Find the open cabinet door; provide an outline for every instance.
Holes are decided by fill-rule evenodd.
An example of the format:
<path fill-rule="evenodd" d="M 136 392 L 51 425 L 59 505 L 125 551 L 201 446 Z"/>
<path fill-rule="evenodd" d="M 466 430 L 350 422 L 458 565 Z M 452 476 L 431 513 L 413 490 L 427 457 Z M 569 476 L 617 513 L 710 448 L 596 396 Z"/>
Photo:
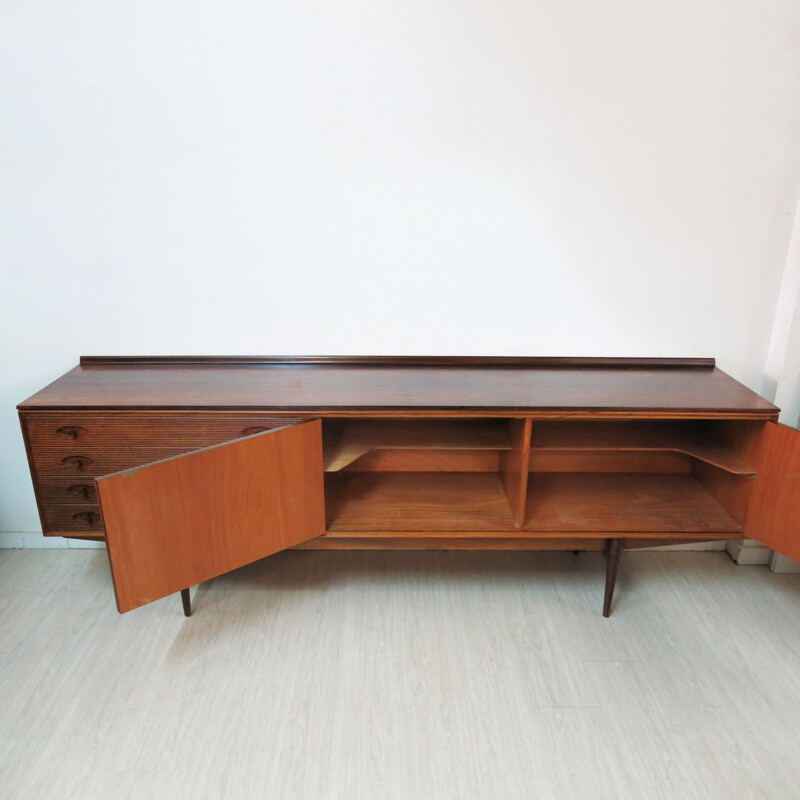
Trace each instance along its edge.
<path fill-rule="evenodd" d="M 795 561 L 800 561 L 800 430 L 770 421 L 765 424 L 756 466 L 757 472 L 749 504 L 744 530 L 745 535 L 758 541 Z"/>
<path fill-rule="evenodd" d="M 122 613 L 181 590 L 325 533 L 321 424 L 319 420 L 277 429 L 96 479 L 118 609 Z"/>

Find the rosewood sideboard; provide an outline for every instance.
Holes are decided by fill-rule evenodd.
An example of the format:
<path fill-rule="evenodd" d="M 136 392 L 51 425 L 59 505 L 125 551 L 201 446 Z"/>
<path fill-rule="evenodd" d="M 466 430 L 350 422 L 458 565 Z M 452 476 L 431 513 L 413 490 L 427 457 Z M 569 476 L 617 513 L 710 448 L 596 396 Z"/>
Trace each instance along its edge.
<path fill-rule="evenodd" d="M 602 550 L 608 553 L 603 613 L 608 617 L 621 550 L 645 546 L 749 537 L 800 561 L 800 431 L 777 424 L 778 409 L 715 367 L 713 359 L 655 359 L 336 357 L 82 357 L 81 364 L 18 406 L 44 535 L 106 539 L 118 610 L 122 613 L 180 590 L 189 615 L 188 587 L 287 548 L 351 549 Z"/>

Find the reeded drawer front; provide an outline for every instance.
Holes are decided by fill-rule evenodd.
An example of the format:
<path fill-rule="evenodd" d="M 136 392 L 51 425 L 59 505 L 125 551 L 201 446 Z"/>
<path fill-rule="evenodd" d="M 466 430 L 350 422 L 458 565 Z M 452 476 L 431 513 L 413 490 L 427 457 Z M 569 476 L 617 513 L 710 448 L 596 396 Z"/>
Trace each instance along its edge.
<path fill-rule="evenodd" d="M 59 477 L 44 476 L 40 478 L 39 487 L 40 499 L 47 505 L 57 505 L 84 506 L 88 503 L 97 504 L 97 496 L 94 477 Z"/>
<path fill-rule="evenodd" d="M 39 476 L 90 478 L 129 468 L 283 426 L 302 422 L 302 417 L 268 417 L 257 414 L 110 414 L 78 412 L 27 415 L 26 419 L 35 469 Z"/>
<path fill-rule="evenodd" d="M 52 478 L 65 478 L 80 482 L 87 478 L 91 483 L 94 478 L 154 462 L 166 458 L 183 454 L 206 446 L 205 444 L 194 446 L 189 444 L 179 445 L 164 444 L 148 448 L 104 448 L 103 445 L 75 447 L 67 455 L 47 450 L 33 451 L 36 470 L 42 482 L 47 482 Z"/>
<path fill-rule="evenodd" d="M 85 504 L 81 507 L 47 507 L 44 513 L 46 531 L 58 531 L 102 533 L 102 527 L 99 506 L 95 504 Z"/>
<path fill-rule="evenodd" d="M 53 414 L 27 414 L 26 418 L 31 444 L 36 449 L 42 447 L 67 452 L 83 446 L 95 446 L 123 448 L 133 446 L 139 447 L 164 443 L 175 446 L 184 445 L 194 449 L 254 434 L 260 431 L 302 422 L 302 417 L 268 416 L 263 414 L 189 413 L 177 412 L 173 414 L 74 412 L 60 412 Z"/>
<path fill-rule="evenodd" d="M 38 497 L 45 531 L 66 532 L 103 533 L 94 478 L 280 427 L 303 422 L 303 417 L 271 416 L 255 413 L 179 413 L 175 414 L 60 412 L 25 414 Z"/>

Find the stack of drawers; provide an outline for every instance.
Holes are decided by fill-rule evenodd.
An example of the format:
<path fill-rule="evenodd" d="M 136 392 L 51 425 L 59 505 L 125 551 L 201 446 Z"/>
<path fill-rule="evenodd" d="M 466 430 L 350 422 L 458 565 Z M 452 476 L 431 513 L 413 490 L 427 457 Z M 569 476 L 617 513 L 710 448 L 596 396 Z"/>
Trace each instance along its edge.
<path fill-rule="evenodd" d="M 275 417 L 256 413 L 222 412 L 205 413 L 199 412 L 63 412 L 21 412 L 21 418 L 44 534 L 103 538 L 103 531 L 94 478 L 287 425 L 303 422 L 302 417 Z"/>

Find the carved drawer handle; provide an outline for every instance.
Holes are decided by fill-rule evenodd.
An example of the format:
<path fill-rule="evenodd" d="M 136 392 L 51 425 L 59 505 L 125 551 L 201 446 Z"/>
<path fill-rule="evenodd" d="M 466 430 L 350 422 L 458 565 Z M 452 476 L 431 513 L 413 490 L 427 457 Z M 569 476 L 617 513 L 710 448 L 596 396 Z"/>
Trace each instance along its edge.
<path fill-rule="evenodd" d="M 81 523 L 84 523 L 93 526 L 100 522 L 100 515 L 95 512 L 81 512 L 79 513 L 73 514 L 73 519 Z"/>
<path fill-rule="evenodd" d="M 56 432 L 61 437 L 73 440 L 77 440 L 83 437 L 87 434 L 87 430 L 83 428 L 75 426 L 65 426 L 57 429 Z"/>
<path fill-rule="evenodd" d="M 242 430 L 242 436 L 249 436 L 257 434 L 268 430 L 268 428 L 261 426 L 254 426 L 252 427 L 248 427 Z"/>
<path fill-rule="evenodd" d="M 66 489 L 67 493 L 86 499 L 95 496 L 95 491 L 93 486 L 86 484 L 76 484 L 70 486 Z"/>
<path fill-rule="evenodd" d="M 73 467 L 80 471 L 85 471 L 93 463 L 92 459 L 85 456 L 69 456 L 62 459 L 62 465 L 66 466 Z"/>

